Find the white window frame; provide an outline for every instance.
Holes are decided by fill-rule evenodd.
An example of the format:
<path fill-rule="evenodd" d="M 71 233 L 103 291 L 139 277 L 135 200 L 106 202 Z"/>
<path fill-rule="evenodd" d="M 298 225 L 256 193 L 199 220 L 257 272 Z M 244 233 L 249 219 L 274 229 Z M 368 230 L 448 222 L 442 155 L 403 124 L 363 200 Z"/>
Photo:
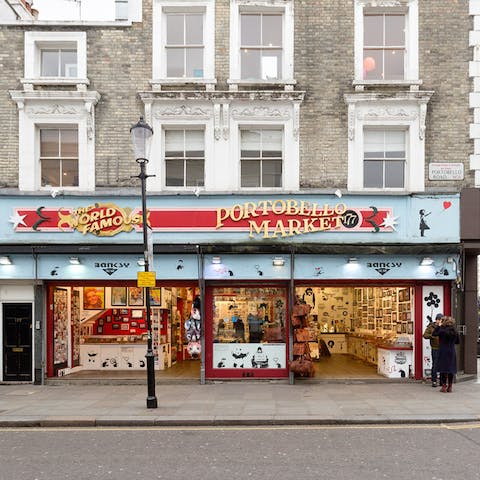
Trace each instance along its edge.
<path fill-rule="evenodd" d="M 275 0 L 252 2 L 248 0 L 231 0 L 230 25 L 230 78 L 227 83 L 234 84 L 294 84 L 294 23 L 293 0 Z M 241 79 L 241 54 L 240 50 L 241 42 L 241 13 L 261 13 L 265 14 L 276 13 L 282 14 L 283 20 L 282 71 L 282 78 L 262 80 L 264 79 L 245 80 Z"/>
<path fill-rule="evenodd" d="M 372 85 L 393 84 L 418 85 L 422 83 L 419 78 L 418 51 L 418 30 L 419 26 L 418 9 L 418 0 L 397 0 L 393 5 L 391 1 L 387 0 L 355 0 L 355 10 L 354 14 L 355 30 L 354 38 L 355 44 L 355 76 L 354 85 Z M 363 58 L 364 18 L 364 14 L 367 13 L 401 13 L 405 14 L 405 60 L 404 79 L 400 80 L 367 80 L 363 79 Z"/>
<path fill-rule="evenodd" d="M 375 192 L 379 191 L 388 192 L 423 192 L 425 188 L 425 127 L 427 104 L 433 92 L 406 92 L 388 99 L 383 99 L 376 94 L 363 93 L 349 94 L 345 95 L 345 100 L 348 105 L 348 178 L 347 185 L 349 192 Z M 404 129 L 406 133 L 406 149 L 405 184 L 403 189 L 393 188 L 382 188 L 376 189 L 364 187 L 364 176 L 363 172 L 364 150 L 363 135 L 365 127 L 391 128 Z"/>
<path fill-rule="evenodd" d="M 153 36 L 152 83 L 155 89 L 156 84 L 160 85 L 165 84 L 184 84 L 188 83 L 203 84 L 215 84 L 215 2 L 212 0 L 190 0 L 184 1 L 154 0 L 153 11 Z M 204 40 L 203 77 L 175 78 L 167 77 L 166 64 L 166 13 L 203 13 L 204 20 L 203 29 Z"/>
<path fill-rule="evenodd" d="M 164 185 L 166 190 L 181 190 L 204 189 L 205 184 L 206 168 L 206 148 L 205 127 L 200 123 L 195 124 L 181 125 L 164 124 L 162 130 L 162 143 L 163 147 L 162 152 L 162 157 Z M 166 186 L 166 166 L 167 162 L 166 153 L 166 139 L 166 131 L 174 131 L 172 130 L 185 131 L 190 131 L 195 130 L 202 131 L 204 136 L 204 147 L 203 154 L 204 172 L 204 176 L 203 181 L 204 185 L 200 186 Z M 185 184 L 185 176 L 183 179 Z M 185 158 L 182 159 L 185 161 Z"/>
<path fill-rule="evenodd" d="M 96 92 L 67 92 L 58 94 L 58 92 L 37 92 L 10 91 L 10 96 L 18 105 L 19 115 L 19 191 L 49 191 L 48 187 L 41 187 L 40 148 L 39 127 L 50 127 L 59 128 L 71 125 L 75 125 L 78 130 L 78 143 L 79 185 L 75 187 L 61 187 L 61 191 L 95 191 L 95 124 L 94 107 L 101 96 Z"/>
<path fill-rule="evenodd" d="M 24 79 L 21 80 L 23 84 L 42 85 L 68 85 L 89 84 L 87 77 L 86 36 L 86 32 L 45 32 L 25 32 L 24 44 L 25 58 Z M 77 77 L 41 77 L 41 51 L 48 48 L 61 49 L 75 49 L 77 53 Z"/>

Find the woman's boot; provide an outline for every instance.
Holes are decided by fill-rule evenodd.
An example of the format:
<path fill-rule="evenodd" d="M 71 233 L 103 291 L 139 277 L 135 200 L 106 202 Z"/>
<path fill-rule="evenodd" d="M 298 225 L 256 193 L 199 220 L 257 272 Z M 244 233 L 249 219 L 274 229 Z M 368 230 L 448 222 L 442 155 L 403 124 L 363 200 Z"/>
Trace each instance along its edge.
<path fill-rule="evenodd" d="M 453 384 L 449 383 L 446 391 L 448 392 L 452 392 L 452 385 Z"/>
<path fill-rule="evenodd" d="M 446 384 L 442 384 L 442 386 L 440 392 L 444 392 L 443 393 L 447 392 L 447 386 Z"/>

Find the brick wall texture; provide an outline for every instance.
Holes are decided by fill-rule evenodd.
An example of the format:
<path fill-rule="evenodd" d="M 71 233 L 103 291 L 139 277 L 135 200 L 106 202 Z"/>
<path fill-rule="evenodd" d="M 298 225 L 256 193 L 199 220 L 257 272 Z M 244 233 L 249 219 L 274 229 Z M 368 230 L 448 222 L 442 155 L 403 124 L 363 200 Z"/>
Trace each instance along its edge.
<path fill-rule="evenodd" d="M 120 187 L 131 183 L 130 176 L 137 173 L 138 167 L 134 164 L 128 130 L 144 109 L 137 92 L 151 90 L 152 66 L 152 0 L 144 0 L 143 22 L 127 27 L 86 26 L 82 27 L 40 26 L 0 26 L 0 44 L 4 46 L 0 54 L 0 165 L 1 169 L 0 188 L 18 186 L 18 119 L 17 106 L 10 98 L 8 91 L 23 88 L 18 79 L 23 77 L 24 32 L 35 30 L 85 30 L 87 34 L 87 72 L 90 83 L 88 89 L 99 91 L 101 98 L 95 110 L 96 140 L 96 187 Z M 296 0 L 294 4 L 295 20 L 295 52 L 294 67 L 297 90 L 306 91 L 305 100 L 301 107 L 300 162 L 301 187 L 306 189 L 345 188 L 347 181 L 347 107 L 343 99 L 344 94 L 353 93 L 354 57 L 354 0 Z M 419 56 L 421 88 L 435 92 L 428 106 L 425 157 L 427 190 L 446 189 L 455 191 L 464 186 L 473 186 L 473 171 L 469 171 L 469 156 L 474 150 L 468 134 L 471 112 L 468 105 L 471 82 L 468 75 L 468 63 L 472 55 L 468 45 L 468 36 L 471 25 L 467 2 L 460 0 L 419 0 Z M 216 25 L 215 57 L 217 89 L 228 90 L 229 64 L 229 28 L 230 0 L 218 0 L 215 5 Z M 428 182 L 428 162 L 463 162 L 465 166 L 465 182 Z"/>

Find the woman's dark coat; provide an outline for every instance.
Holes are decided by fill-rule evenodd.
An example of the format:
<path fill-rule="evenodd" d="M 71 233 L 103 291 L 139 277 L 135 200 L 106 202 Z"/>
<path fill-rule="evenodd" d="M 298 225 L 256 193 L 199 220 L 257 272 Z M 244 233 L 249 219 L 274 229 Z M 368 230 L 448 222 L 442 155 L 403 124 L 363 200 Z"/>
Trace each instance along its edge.
<path fill-rule="evenodd" d="M 459 336 L 455 327 L 442 325 L 435 328 L 432 335 L 439 337 L 439 346 L 438 353 L 437 370 L 441 373 L 457 374 L 456 356 L 455 345 L 459 343 Z"/>

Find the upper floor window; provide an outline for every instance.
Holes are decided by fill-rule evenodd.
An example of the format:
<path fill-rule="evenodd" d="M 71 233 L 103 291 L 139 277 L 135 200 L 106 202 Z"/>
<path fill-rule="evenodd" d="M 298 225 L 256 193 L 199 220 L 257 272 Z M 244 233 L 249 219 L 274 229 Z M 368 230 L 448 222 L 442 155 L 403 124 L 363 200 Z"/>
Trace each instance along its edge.
<path fill-rule="evenodd" d="M 69 84 L 88 83 L 86 68 L 86 32 L 48 32 L 38 31 L 25 33 L 25 76 L 22 83 L 47 84 Z"/>
<path fill-rule="evenodd" d="M 262 79 L 266 80 L 282 78 L 283 26 L 282 14 L 249 14 L 240 15 L 241 23 L 241 79 Z"/>
<path fill-rule="evenodd" d="M 214 44 L 215 30 L 215 0 L 186 0 L 181 2 L 168 0 L 154 0 L 153 15 L 153 59 L 152 63 L 153 73 L 152 84 L 175 83 L 198 83 L 213 84 L 215 71 L 215 48 Z"/>
<path fill-rule="evenodd" d="M 395 80 L 404 79 L 405 63 L 405 15 L 399 14 L 366 14 L 364 17 L 364 44 L 363 57 L 364 79 Z"/>
<path fill-rule="evenodd" d="M 167 39 L 165 49 L 166 49 L 167 77 L 174 77 L 203 78 L 204 74 L 203 64 L 204 60 L 203 19 L 203 14 L 199 13 L 166 13 Z"/>
<path fill-rule="evenodd" d="M 115 0 L 115 19 L 118 21 L 125 21 L 129 19 L 128 13 L 129 7 L 128 2 L 129 4 L 128 0 Z"/>
<path fill-rule="evenodd" d="M 174 130 L 166 129 L 165 134 L 165 178 L 167 187 L 193 187 L 204 186 L 205 151 L 204 138 L 204 130 L 198 130 L 176 129 Z"/>
<path fill-rule="evenodd" d="M 293 76 L 293 58 L 294 28 L 293 5 L 292 0 L 273 0 L 253 2 L 246 0 L 231 0 L 230 36 L 230 76 L 229 83 L 294 83 Z"/>
<path fill-rule="evenodd" d="M 418 74 L 418 0 L 400 0 L 393 2 L 378 0 L 355 0 L 355 84 L 368 83 L 419 83 Z"/>
<path fill-rule="evenodd" d="M 241 187 L 252 188 L 269 188 L 282 187 L 283 144 L 283 134 L 282 130 L 267 129 L 241 129 L 240 133 L 241 155 Z"/>
<path fill-rule="evenodd" d="M 364 131 L 364 188 L 380 189 L 405 188 L 405 174 L 406 152 L 405 141 L 406 135 L 404 130 L 398 130 L 370 129 L 366 128 Z"/>
<path fill-rule="evenodd" d="M 40 128 L 40 152 L 41 174 L 41 186 L 64 187 L 74 187 L 78 186 L 78 128 L 73 128 L 71 126 L 64 128 Z"/>
<path fill-rule="evenodd" d="M 77 51 L 74 49 L 46 49 L 41 49 L 41 77 L 77 77 Z"/>

